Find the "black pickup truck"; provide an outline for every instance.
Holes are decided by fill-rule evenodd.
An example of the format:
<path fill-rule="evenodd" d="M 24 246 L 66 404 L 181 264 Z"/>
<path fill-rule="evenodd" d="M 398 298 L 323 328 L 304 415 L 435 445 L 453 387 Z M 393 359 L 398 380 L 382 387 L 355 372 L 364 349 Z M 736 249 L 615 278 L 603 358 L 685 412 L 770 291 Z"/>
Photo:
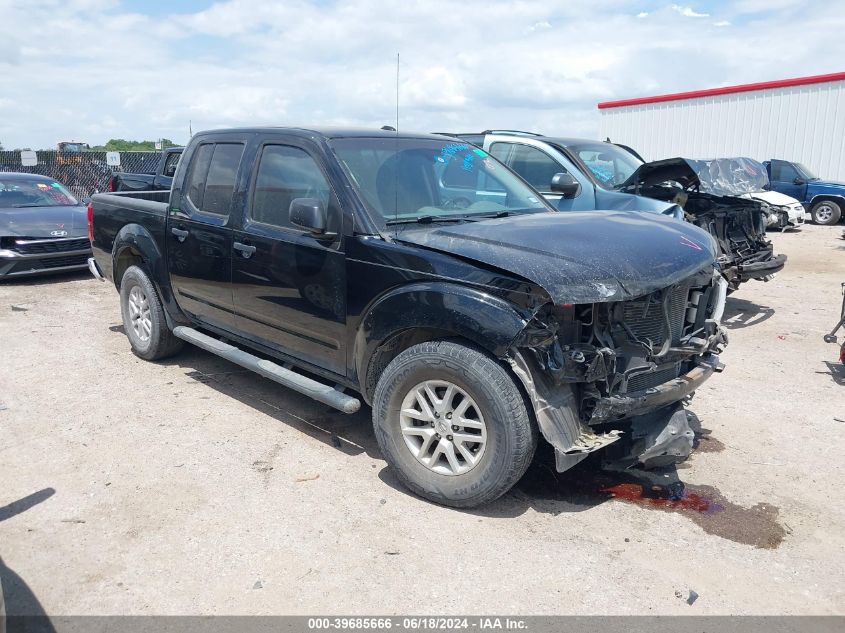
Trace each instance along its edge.
<path fill-rule="evenodd" d="M 376 438 L 387 461 L 410 490 L 439 503 L 465 508 L 489 502 L 507 491 L 526 471 L 540 436 L 553 445 L 561 472 L 598 449 L 615 465 L 654 467 L 676 462 L 690 455 L 693 435 L 681 402 L 722 366 L 717 355 L 726 341 L 720 322 L 727 286 L 715 266 L 716 244 L 706 231 L 664 216 L 620 211 L 558 213 L 519 177 L 478 147 L 443 137 L 376 131 L 269 128 L 203 132 L 193 137 L 175 174 L 172 191 L 95 195 L 92 200 L 93 274 L 111 279 L 119 291 L 124 326 L 134 353 L 151 361 L 173 355 L 185 340 L 346 413 L 357 411 L 362 400 L 371 405 Z"/>
<path fill-rule="evenodd" d="M 165 150 L 159 160 L 155 172 L 149 173 L 139 173 L 115 172 L 108 183 L 108 191 L 113 192 L 135 191 L 170 190 L 177 166 L 184 147 L 173 147 Z"/>

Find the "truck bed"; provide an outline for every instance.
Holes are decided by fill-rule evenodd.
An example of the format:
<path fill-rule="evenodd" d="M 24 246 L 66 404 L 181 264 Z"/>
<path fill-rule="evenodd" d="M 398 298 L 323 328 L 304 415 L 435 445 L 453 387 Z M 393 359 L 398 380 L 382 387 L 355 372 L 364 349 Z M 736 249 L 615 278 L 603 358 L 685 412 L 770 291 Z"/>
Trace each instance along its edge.
<path fill-rule="evenodd" d="M 93 213 L 93 233 L 92 250 L 98 264 L 106 277 L 112 278 L 112 248 L 118 234 L 122 231 L 130 231 L 140 235 L 145 233 L 152 237 L 160 249 L 164 245 L 166 223 L 170 194 L 169 190 L 157 191 L 127 192 L 95 194 L 91 201 Z"/>

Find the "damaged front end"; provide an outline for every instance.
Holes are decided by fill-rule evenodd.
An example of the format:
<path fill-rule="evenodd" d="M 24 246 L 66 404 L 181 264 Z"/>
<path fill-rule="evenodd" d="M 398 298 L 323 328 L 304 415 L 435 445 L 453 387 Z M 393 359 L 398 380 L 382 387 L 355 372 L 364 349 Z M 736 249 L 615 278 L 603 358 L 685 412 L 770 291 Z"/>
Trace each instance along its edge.
<path fill-rule="evenodd" d="M 719 265 L 732 290 L 736 290 L 741 283 L 754 279 L 768 281 L 786 265 L 786 255 L 774 255 L 773 243 L 764 236 L 769 215 L 760 202 L 731 196 L 716 196 L 700 193 L 686 194 L 683 206 L 687 220 L 709 231 L 716 239 L 720 248 Z"/>
<path fill-rule="evenodd" d="M 682 282 L 629 301 L 543 306 L 515 341 L 509 362 L 529 394 L 541 432 L 556 450 L 558 472 L 566 470 L 597 450 L 607 448 L 604 459 L 623 467 L 638 465 L 649 468 L 683 461 L 692 451 L 693 436 L 682 403 L 721 366 L 717 355 L 728 341 L 720 324 L 728 283 L 710 267 Z"/>
<path fill-rule="evenodd" d="M 764 190 L 768 183 L 765 169 L 759 162 L 746 158 L 699 160 L 675 158 L 644 164 L 618 189 L 631 193 L 678 204 L 683 208 L 686 220 L 709 232 L 719 245 L 720 254 L 718 260 L 722 273 L 733 291 L 742 283 L 753 279 L 768 281 L 786 265 L 786 255 L 774 255 L 772 242 L 765 237 L 766 226 L 770 223 L 770 207 L 748 195 Z"/>

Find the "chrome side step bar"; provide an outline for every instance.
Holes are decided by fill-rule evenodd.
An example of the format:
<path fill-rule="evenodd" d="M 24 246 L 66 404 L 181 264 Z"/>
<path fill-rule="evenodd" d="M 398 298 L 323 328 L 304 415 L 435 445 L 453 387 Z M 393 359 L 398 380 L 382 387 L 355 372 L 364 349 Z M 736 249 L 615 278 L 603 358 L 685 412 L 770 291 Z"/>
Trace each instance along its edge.
<path fill-rule="evenodd" d="M 275 363 L 257 357 L 236 347 L 204 334 L 190 327 L 178 326 L 173 331 L 174 336 L 228 360 L 309 397 L 348 414 L 357 412 L 361 404 L 358 399 L 345 394 L 331 386 L 318 382 Z"/>

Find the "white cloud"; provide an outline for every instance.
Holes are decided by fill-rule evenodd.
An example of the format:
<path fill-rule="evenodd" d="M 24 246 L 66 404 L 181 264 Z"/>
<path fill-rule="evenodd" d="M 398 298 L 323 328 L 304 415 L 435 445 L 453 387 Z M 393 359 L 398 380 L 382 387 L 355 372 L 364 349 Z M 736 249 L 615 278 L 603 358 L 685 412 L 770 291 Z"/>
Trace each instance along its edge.
<path fill-rule="evenodd" d="M 730 26 L 732 22 L 725 20 L 721 20 L 713 23 L 714 26 L 719 27 L 723 27 Z"/>
<path fill-rule="evenodd" d="M 637 18 L 644 18 L 648 16 L 650 14 L 647 12 L 641 12 L 636 15 Z"/>
<path fill-rule="evenodd" d="M 528 32 L 532 32 L 536 31 L 545 30 L 551 28 L 551 24 L 547 21 L 543 20 L 545 21 L 541 21 L 534 23 L 530 28 L 529 26 Z"/>
<path fill-rule="evenodd" d="M 804 4 L 796 14 L 787 0 L 770 0 L 784 6 L 783 10 L 753 13 L 753 23 L 733 8 L 722 9 L 712 23 L 731 22 L 731 29 L 713 29 L 708 20 L 678 20 L 688 6 L 665 6 L 640 20 L 623 0 L 575 0 L 565 3 L 530 0 L 508 2 L 432 0 L 391 4 L 389 12 L 380 0 L 289 1 L 284 3 L 223 0 L 200 12 L 154 17 L 126 11 L 119 2 L 107 0 L 0 0 L 0 139 L 5 147 L 49 147 L 71 137 L 98 144 L 112 137 L 187 140 L 189 120 L 194 130 L 214 127 L 257 124 L 361 125 L 379 127 L 395 119 L 396 53 L 401 53 L 400 86 L 402 129 L 464 131 L 494 127 L 532 129 L 548 133 L 595 136 L 598 126 L 597 101 L 840 70 L 835 61 L 845 57 L 845 15 L 830 12 L 823 2 Z M 772 55 L 770 41 L 793 41 L 788 58 Z M 757 0 L 745 0 L 743 12 L 756 7 Z M 794 39 L 795 32 L 814 33 L 813 37 Z"/>
<path fill-rule="evenodd" d="M 696 18 L 700 18 L 709 17 L 709 13 L 701 13 L 697 12 L 689 6 L 682 6 L 675 4 L 671 5 L 671 7 L 673 10 L 685 17 Z"/>

